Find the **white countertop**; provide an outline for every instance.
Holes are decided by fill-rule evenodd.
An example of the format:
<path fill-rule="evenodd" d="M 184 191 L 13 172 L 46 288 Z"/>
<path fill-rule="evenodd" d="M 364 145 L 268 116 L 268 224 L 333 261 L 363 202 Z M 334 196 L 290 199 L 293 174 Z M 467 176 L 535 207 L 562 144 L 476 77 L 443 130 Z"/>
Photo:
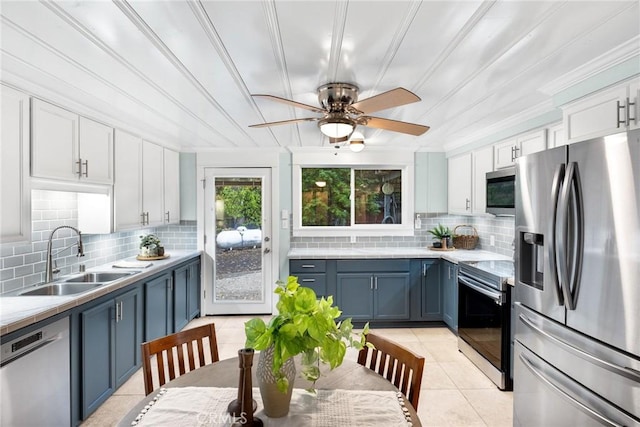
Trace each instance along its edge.
<path fill-rule="evenodd" d="M 433 250 L 426 248 L 413 247 L 395 248 L 384 247 L 382 248 L 295 248 L 290 250 L 288 254 L 288 259 L 364 259 L 387 258 L 441 258 L 456 263 L 463 261 L 504 260 L 513 260 L 510 257 L 503 255 L 483 250 L 467 250 L 439 251 Z"/>
<path fill-rule="evenodd" d="M 101 296 L 122 288 L 147 277 L 154 275 L 160 271 L 200 255 L 200 251 L 192 250 L 176 250 L 168 252 L 169 257 L 165 259 L 150 261 L 152 265 L 146 268 L 136 268 L 126 269 L 113 267 L 114 262 L 88 269 L 87 272 L 96 271 L 124 271 L 135 270 L 140 272 L 100 287 L 90 291 L 68 296 L 19 296 L 14 292 L 0 295 L 0 335 L 6 334 L 66 311 L 95 299 Z M 136 261 L 135 256 L 118 261 Z M 31 288 L 24 288 L 19 291 L 23 291 Z"/>

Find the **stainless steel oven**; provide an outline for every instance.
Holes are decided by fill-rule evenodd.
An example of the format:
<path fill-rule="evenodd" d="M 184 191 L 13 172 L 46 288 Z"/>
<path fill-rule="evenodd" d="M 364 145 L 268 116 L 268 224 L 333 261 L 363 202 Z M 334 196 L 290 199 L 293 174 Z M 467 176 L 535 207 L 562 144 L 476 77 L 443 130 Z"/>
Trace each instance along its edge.
<path fill-rule="evenodd" d="M 464 354 L 479 368 L 502 390 L 512 390 L 511 367 L 511 335 L 510 331 L 511 315 L 511 287 L 507 283 L 507 278 L 513 277 L 513 261 L 478 261 L 459 263 L 458 284 L 458 348 Z"/>

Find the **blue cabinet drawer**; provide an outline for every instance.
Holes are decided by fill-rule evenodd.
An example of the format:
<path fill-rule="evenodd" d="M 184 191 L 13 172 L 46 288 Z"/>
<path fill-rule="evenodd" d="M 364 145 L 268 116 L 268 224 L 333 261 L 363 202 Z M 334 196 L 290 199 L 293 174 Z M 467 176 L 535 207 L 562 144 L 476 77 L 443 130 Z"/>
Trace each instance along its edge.
<path fill-rule="evenodd" d="M 290 274 L 294 276 L 298 276 L 302 273 L 322 273 L 326 272 L 326 260 L 290 260 Z"/>
<path fill-rule="evenodd" d="M 302 286 L 307 287 L 313 289 L 318 297 L 327 297 L 327 285 L 326 274 L 322 273 L 318 274 L 313 273 L 311 274 L 306 273 L 304 274 L 291 274 L 298 277 L 298 283 Z"/>

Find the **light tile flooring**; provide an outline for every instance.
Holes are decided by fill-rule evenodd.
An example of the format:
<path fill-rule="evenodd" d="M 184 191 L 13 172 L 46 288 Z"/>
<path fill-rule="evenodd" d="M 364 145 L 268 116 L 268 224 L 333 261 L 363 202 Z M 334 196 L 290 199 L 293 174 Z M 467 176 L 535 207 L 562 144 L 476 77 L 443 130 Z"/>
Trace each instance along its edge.
<path fill-rule="evenodd" d="M 457 340 L 454 334 L 445 327 L 433 327 L 429 328 L 410 328 L 376 329 L 376 332 L 404 345 L 426 358 L 418 414 L 424 426 L 487 426 L 491 427 L 512 426 L 512 393 L 500 391 L 463 355 L 457 349 Z M 141 369 L 121 387 L 93 414 L 82 425 L 83 427 L 96 426 L 114 426 L 138 402 L 144 397 L 144 387 Z M 237 357 L 237 351 L 244 346 L 244 322 L 251 317 L 239 316 L 217 316 L 195 319 L 187 327 L 197 326 L 215 321 L 220 359 Z M 345 357 L 356 360 L 356 351 L 350 350 Z"/>

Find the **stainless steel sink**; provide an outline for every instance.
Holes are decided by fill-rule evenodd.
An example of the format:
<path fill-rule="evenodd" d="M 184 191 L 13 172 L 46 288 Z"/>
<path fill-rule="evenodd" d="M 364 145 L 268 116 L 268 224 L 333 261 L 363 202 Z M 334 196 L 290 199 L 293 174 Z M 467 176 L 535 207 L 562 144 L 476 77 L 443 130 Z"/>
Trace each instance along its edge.
<path fill-rule="evenodd" d="M 107 283 L 124 278 L 131 275 L 138 273 L 138 271 L 130 271 L 128 272 L 90 272 L 84 273 L 78 276 L 62 280 L 62 282 L 67 283 L 85 283 L 89 282 L 94 283 L 98 282 L 103 283 Z"/>
<path fill-rule="evenodd" d="M 104 285 L 104 283 L 51 283 L 34 289 L 22 292 L 18 295 L 23 296 L 60 296 L 71 295 L 89 291 Z"/>

